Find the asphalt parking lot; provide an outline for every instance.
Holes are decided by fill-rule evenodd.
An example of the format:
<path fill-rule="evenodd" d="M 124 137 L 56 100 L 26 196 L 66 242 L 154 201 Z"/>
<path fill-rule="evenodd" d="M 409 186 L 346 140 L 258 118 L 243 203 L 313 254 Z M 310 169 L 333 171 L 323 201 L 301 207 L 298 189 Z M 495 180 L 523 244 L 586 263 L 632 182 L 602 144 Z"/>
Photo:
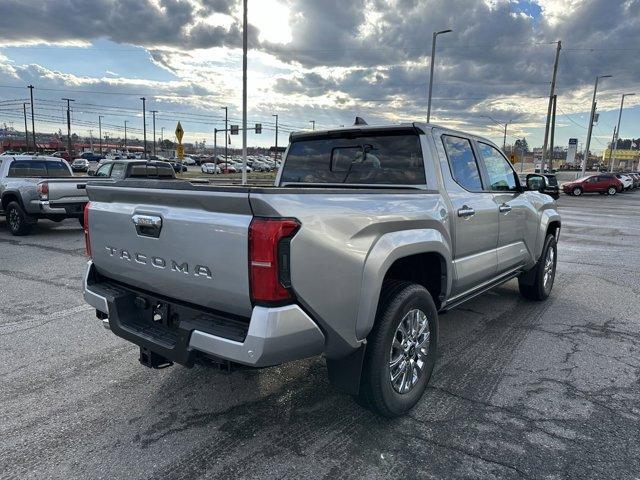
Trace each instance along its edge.
<path fill-rule="evenodd" d="M 520 298 L 515 280 L 441 317 L 441 357 L 427 394 L 409 416 L 391 421 L 377 418 L 328 385 L 324 360 L 317 358 L 259 371 L 241 371 L 228 375 L 202 367 L 151 371 L 137 364 L 138 349 L 104 329 L 81 297 L 81 283 L 85 265 L 83 237 L 77 221 L 42 222 L 30 237 L 13 238 L 0 218 L 0 463 L 0 478 L 323 478 L 640 478 L 640 197 L 640 191 L 613 196 L 560 197 L 563 220 L 556 285 L 548 302 L 535 304 Z"/>

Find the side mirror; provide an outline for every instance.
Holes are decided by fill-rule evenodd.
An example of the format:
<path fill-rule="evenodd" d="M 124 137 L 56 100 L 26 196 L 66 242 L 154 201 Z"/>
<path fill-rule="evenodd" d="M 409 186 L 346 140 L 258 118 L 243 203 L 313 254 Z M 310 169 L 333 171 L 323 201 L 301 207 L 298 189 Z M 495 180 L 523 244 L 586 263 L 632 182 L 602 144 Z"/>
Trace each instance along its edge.
<path fill-rule="evenodd" d="M 536 191 L 543 192 L 546 187 L 546 179 L 544 176 L 535 174 L 529 174 L 526 179 L 527 189 L 531 191 Z"/>

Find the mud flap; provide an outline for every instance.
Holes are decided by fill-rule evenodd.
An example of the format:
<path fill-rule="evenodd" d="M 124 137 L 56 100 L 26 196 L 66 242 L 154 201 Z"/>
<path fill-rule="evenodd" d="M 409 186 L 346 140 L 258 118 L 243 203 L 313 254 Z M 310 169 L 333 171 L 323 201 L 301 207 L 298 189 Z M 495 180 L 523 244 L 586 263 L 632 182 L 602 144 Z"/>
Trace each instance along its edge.
<path fill-rule="evenodd" d="M 352 395 L 358 395 L 359 391 L 362 370 L 366 344 L 364 344 L 353 352 L 345 357 L 334 359 L 326 358 L 329 379 L 332 385 L 345 393 Z"/>

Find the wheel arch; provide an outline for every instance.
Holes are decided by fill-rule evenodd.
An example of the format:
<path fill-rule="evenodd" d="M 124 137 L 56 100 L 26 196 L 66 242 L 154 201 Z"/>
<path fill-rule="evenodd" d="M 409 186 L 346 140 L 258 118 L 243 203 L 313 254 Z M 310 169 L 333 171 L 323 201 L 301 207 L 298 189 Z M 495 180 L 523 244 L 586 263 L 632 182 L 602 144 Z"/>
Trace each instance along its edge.
<path fill-rule="evenodd" d="M 397 232 L 391 232 L 384 235 L 375 243 L 368 255 L 364 265 L 362 286 L 356 322 L 356 337 L 360 340 L 366 338 L 374 324 L 383 282 L 387 279 L 408 280 L 422 285 L 429 290 L 438 308 L 450 292 L 452 279 L 452 260 L 449 237 L 437 229 L 417 229 Z"/>
<path fill-rule="evenodd" d="M 3 211 L 5 211 L 10 202 L 16 201 L 24 210 L 24 207 L 20 193 L 16 191 L 5 191 L 2 195 L 0 202 Z"/>

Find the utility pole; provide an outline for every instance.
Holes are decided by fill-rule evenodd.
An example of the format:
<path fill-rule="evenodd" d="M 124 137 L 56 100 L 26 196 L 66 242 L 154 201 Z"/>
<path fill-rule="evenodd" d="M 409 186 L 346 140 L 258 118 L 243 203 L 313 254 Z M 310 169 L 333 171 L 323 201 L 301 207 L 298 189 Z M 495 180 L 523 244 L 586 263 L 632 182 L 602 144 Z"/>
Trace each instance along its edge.
<path fill-rule="evenodd" d="M 596 105 L 596 96 L 597 92 L 598 82 L 600 78 L 611 78 L 611 75 L 604 75 L 602 76 L 598 76 L 596 77 L 593 95 L 591 111 L 589 121 L 587 137 L 585 149 L 584 151 L 582 167 L 581 171 L 583 176 L 585 175 L 589 156 L 590 145 L 595 115 Z"/>
<path fill-rule="evenodd" d="M 161 147 L 162 145 L 162 144 L 164 140 L 164 127 L 161 127 Z"/>
<path fill-rule="evenodd" d="M 32 129 L 32 137 L 34 149 L 34 152 L 37 153 L 36 134 L 35 130 L 34 111 L 34 107 L 33 92 L 34 86 L 32 85 L 28 85 L 30 92 L 31 113 Z"/>
<path fill-rule="evenodd" d="M 312 121 L 308 122 L 312 124 L 312 130 L 315 131 L 315 129 L 316 121 L 314 120 L 310 120 Z"/>
<path fill-rule="evenodd" d="M 71 123 L 70 106 L 70 102 L 75 101 L 72 99 L 66 98 L 62 98 L 62 100 L 67 102 L 67 109 L 66 113 L 67 117 L 68 139 L 67 146 L 68 150 L 69 160 L 70 162 L 72 159 L 72 155 L 71 132 Z"/>
<path fill-rule="evenodd" d="M 248 40 L 248 0 L 243 0 L 243 114 L 242 154 L 243 158 L 242 185 L 247 185 L 247 62 Z"/>
<path fill-rule="evenodd" d="M 124 150 L 127 151 L 127 126 L 128 120 L 125 120 L 124 123 Z"/>
<path fill-rule="evenodd" d="M 26 103 L 23 103 L 24 120 L 25 134 L 25 150 L 27 151 L 29 150 L 28 131 L 27 122 L 26 107 Z"/>
<path fill-rule="evenodd" d="M 553 97 L 555 94 L 555 90 L 558 66 L 559 61 L 559 57 L 561 49 L 561 41 L 557 41 L 557 46 L 555 58 L 552 78 L 550 92 L 544 138 L 543 148 L 540 171 L 542 173 L 544 173 L 545 163 L 547 152 L 550 125 L 552 110 Z"/>
<path fill-rule="evenodd" d="M 214 163 L 216 166 L 218 165 L 217 152 L 217 137 L 218 129 L 216 128 L 214 128 Z M 216 169 L 217 172 L 217 167 Z"/>
<path fill-rule="evenodd" d="M 99 121 L 99 150 L 101 156 L 103 152 L 102 147 L 102 137 L 101 122 L 102 116 L 100 116 L 98 117 Z"/>
<path fill-rule="evenodd" d="M 619 137 L 620 133 L 621 118 L 624 102 L 625 97 L 630 96 L 634 96 L 636 93 L 627 93 L 622 95 L 621 104 L 620 108 L 618 121 L 617 128 L 614 132 L 614 145 L 612 145 L 611 156 L 610 154 L 611 160 L 611 172 L 613 172 L 613 167 L 615 160 L 617 148 L 617 141 Z"/>
<path fill-rule="evenodd" d="M 93 147 L 93 140 L 92 131 L 90 128 L 89 132 L 90 136 L 90 145 L 91 153 L 93 153 L 94 152 Z"/>
<path fill-rule="evenodd" d="M 278 158 L 278 126 L 279 128 L 278 122 L 279 118 L 278 114 L 274 114 L 273 116 L 274 116 L 276 120 L 275 125 L 275 151 L 274 156 L 276 162 Z"/>
<path fill-rule="evenodd" d="M 507 131 L 508 123 L 505 123 L 504 128 L 503 145 L 503 152 L 507 153 L 506 152 L 506 147 Z"/>
<path fill-rule="evenodd" d="M 435 58 L 436 48 L 436 44 L 437 36 L 441 34 L 452 32 L 451 29 L 441 31 L 433 32 L 432 43 L 432 48 L 430 66 L 430 75 L 428 95 L 428 100 L 427 123 L 430 123 L 430 118 L 432 97 L 432 93 L 434 73 Z"/>
<path fill-rule="evenodd" d="M 153 155 L 156 156 L 156 115 L 157 111 L 156 110 L 152 110 L 153 122 Z"/>
<path fill-rule="evenodd" d="M 229 168 L 228 167 L 228 107 L 222 107 L 220 108 L 225 110 L 225 163 L 225 169 Z"/>
<path fill-rule="evenodd" d="M 550 146 L 549 150 L 550 154 L 549 165 L 549 170 L 553 169 L 554 153 L 555 124 L 556 120 L 556 111 L 557 95 L 554 94 L 553 99 L 553 104 L 551 121 L 550 138 Z M 542 171 L 541 169 L 541 173 L 545 173 Z"/>
<path fill-rule="evenodd" d="M 144 158 L 147 159 L 147 148 L 146 127 L 146 99 L 145 97 L 141 97 L 143 108 L 143 127 L 144 149 Z"/>
<path fill-rule="evenodd" d="M 610 171 L 611 172 L 613 172 L 614 168 L 613 163 L 613 154 L 614 146 L 617 142 L 616 135 L 617 137 L 617 129 L 614 125 L 613 135 L 611 145 L 609 151 Z M 603 155 L 603 159 L 604 161 L 604 157 Z"/>

